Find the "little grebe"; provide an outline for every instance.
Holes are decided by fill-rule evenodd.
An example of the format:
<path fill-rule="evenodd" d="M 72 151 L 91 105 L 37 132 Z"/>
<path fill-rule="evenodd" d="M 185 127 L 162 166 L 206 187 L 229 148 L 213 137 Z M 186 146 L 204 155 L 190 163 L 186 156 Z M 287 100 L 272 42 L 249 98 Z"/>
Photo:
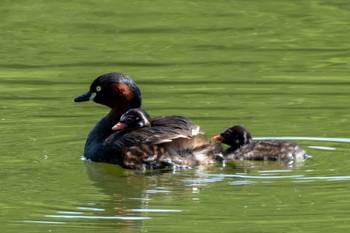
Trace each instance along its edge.
<path fill-rule="evenodd" d="M 85 146 L 84 153 L 84 157 L 93 161 L 118 164 L 125 168 L 136 169 L 155 169 L 170 166 L 194 166 L 203 164 L 214 163 L 216 157 L 215 153 L 219 151 L 219 147 L 203 138 L 195 137 L 200 131 L 199 127 L 183 117 L 171 117 L 165 116 L 152 118 L 151 124 L 147 127 L 142 126 L 135 129 L 131 125 L 129 129 L 114 131 L 112 128 L 128 110 L 141 107 L 141 92 L 133 80 L 128 76 L 118 73 L 110 73 L 98 77 L 92 83 L 88 92 L 74 99 L 74 102 L 80 102 L 92 100 L 97 103 L 105 105 L 111 108 L 110 112 L 98 122 L 89 134 Z M 150 116 L 144 114 L 147 118 Z"/>
<path fill-rule="evenodd" d="M 240 125 L 235 125 L 221 133 L 212 138 L 213 140 L 221 142 L 230 146 L 224 153 L 225 160 L 262 160 L 285 161 L 290 162 L 297 161 L 301 161 L 306 159 L 309 157 L 304 150 L 299 146 L 295 144 L 290 142 L 276 141 L 271 140 L 267 141 L 253 141 L 251 134 L 247 129 Z"/>
<path fill-rule="evenodd" d="M 124 148 L 122 153 L 124 158 L 124 165 L 128 166 L 136 164 L 142 168 L 161 168 L 169 166 L 176 168 L 189 168 L 193 166 L 214 163 L 220 154 L 220 147 L 216 144 L 207 142 L 205 139 L 192 137 L 200 133 L 199 126 L 192 123 L 186 118 L 181 116 L 163 116 L 153 118 L 142 109 L 139 108 L 135 109 L 131 109 L 121 116 L 120 121 L 111 129 L 121 131 L 120 133 L 124 132 L 123 136 L 119 141 L 120 147 Z M 192 135 L 187 134 L 190 131 Z"/>

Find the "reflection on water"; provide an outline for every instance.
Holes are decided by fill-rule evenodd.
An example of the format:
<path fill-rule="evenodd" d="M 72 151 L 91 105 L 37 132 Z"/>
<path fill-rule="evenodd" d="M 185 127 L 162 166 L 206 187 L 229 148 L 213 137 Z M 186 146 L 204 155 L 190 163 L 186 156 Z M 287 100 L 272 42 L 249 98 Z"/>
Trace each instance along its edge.
<path fill-rule="evenodd" d="M 205 193 L 210 192 L 216 193 L 217 188 L 221 190 L 230 190 L 229 186 L 236 187 L 242 187 L 247 190 L 249 186 L 254 189 L 266 186 L 292 186 L 296 184 L 312 183 L 325 182 L 350 181 L 350 176 L 324 176 L 314 175 L 315 169 L 307 169 L 300 173 L 300 166 L 286 166 L 286 164 L 273 161 L 238 161 L 225 166 L 219 165 L 213 168 L 198 167 L 192 170 L 168 171 L 154 171 L 142 172 L 126 170 L 114 165 L 84 161 L 87 174 L 93 185 L 111 198 L 106 202 L 89 202 L 84 205 L 76 206 L 75 209 L 59 210 L 54 213 L 47 213 L 36 219 L 25 219 L 22 223 L 52 225 L 73 224 L 78 220 L 82 222 L 94 220 L 102 220 L 113 224 L 117 221 L 121 221 L 127 224 L 131 222 L 142 222 L 141 227 L 150 220 L 162 219 L 166 216 L 182 214 L 186 215 L 192 211 L 188 204 L 172 206 L 172 203 L 179 199 L 184 199 L 186 203 L 200 203 L 206 199 Z M 301 141 L 308 140 L 326 142 L 336 142 L 343 143 L 350 139 L 325 138 L 285 137 L 275 137 L 273 138 L 260 138 L 258 139 L 291 140 L 296 139 Z M 306 147 L 327 152 L 330 148 L 321 146 L 317 147 L 308 146 Z M 308 160 L 305 165 L 313 164 L 313 160 Z M 216 197 L 216 202 L 221 199 Z M 223 204 L 219 201 L 218 206 Z M 225 197 L 221 200 L 225 202 Z M 247 204 L 244 208 L 248 208 Z"/>

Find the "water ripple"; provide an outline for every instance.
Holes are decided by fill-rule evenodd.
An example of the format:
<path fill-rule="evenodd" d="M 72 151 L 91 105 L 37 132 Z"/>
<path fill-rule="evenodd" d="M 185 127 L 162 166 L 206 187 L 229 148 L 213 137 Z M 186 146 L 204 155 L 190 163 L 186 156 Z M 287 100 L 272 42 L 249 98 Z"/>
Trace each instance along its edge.
<path fill-rule="evenodd" d="M 146 190 L 146 193 L 150 194 L 157 193 L 169 193 L 172 191 L 166 190 L 160 190 L 154 189 L 156 190 Z"/>
<path fill-rule="evenodd" d="M 150 213 L 169 213 L 178 212 L 182 212 L 182 210 L 168 209 L 132 209 L 129 211 L 134 212 Z"/>
<path fill-rule="evenodd" d="M 99 208 L 84 207 L 77 207 L 77 209 L 82 210 L 95 211 L 100 212 L 105 211 L 105 209 Z"/>
<path fill-rule="evenodd" d="M 316 149 L 323 150 L 334 151 L 337 149 L 332 147 L 318 146 L 308 146 L 308 148 Z"/>
<path fill-rule="evenodd" d="M 69 211 L 59 211 L 56 213 L 63 214 L 72 215 L 76 215 L 83 214 L 83 212 Z"/>
<path fill-rule="evenodd" d="M 334 181 L 346 181 L 350 180 L 350 176 L 327 176 L 321 177 L 315 176 L 317 177 L 301 177 L 296 179 L 296 181 L 313 181 L 317 180 Z"/>
<path fill-rule="evenodd" d="M 205 183 L 211 183 L 221 181 L 225 178 L 223 177 L 218 176 L 214 176 L 209 178 L 191 179 L 186 179 L 182 180 L 183 182 L 196 184 Z"/>
<path fill-rule="evenodd" d="M 45 217 L 52 218 L 56 218 L 75 219 L 95 219 L 114 220 L 145 220 L 152 219 L 149 217 L 144 217 L 126 216 L 93 216 L 75 215 L 45 215 Z"/>
<path fill-rule="evenodd" d="M 253 181 L 242 180 L 239 180 L 235 181 L 229 182 L 230 185 L 243 185 L 253 184 L 257 183 Z"/>
<path fill-rule="evenodd" d="M 304 177 L 304 175 L 299 175 L 281 176 L 276 176 L 268 174 L 262 174 L 257 176 L 241 174 L 210 174 L 210 176 L 222 177 L 229 178 L 238 178 L 255 179 L 287 179 L 285 178 L 292 179 L 297 178 Z"/>
<path fill-rule="evenodd" d="M 284 176 L 271 174 L 274 172 L 286 172 L 288 171 L 280 170 L 276 170 L 274 171 L 260 171 L 261 174 L 256 176 L 252 175 L 240 174 L 207 174 L 207 176 L 219 177 L 226 178 L 235 178 L 246 179 L 244 180 L 237 180 L 229 182 L 230 185 L 241 185 L 257 183 L 258 182 L 253 180 L 269 180 L 288 179 L 293 181 L 294 182 L 310 182 L 319 180 L 324 181 L 348 181 L 350 180 L 350 176 L 316 176 L 294 175 L 288 175 Z M 264 172 L 268 172 L 265 175 Z"/>
<path fill-rule="evenodd" d="M 287 173 L 293 171 L 291 170 L 265 170 L 261 171 L 258 171 L 258 173 Z"/>
<path fill-rule="evenodd" d="M 43 221 L 27 220 L 22 221 L 25 223 L 29 223 L 44 224 L 66 224 L 65 222 L 49 221 Z"/>
<path fill-rule="evenodd" d="M 255 138 L 254 136 L 254 140 L 303 140 L 318 141 L 335 142 L 339 142 L 350 143 L 350 138 L 336 138 L 318 137 L 257 137 Z"/>

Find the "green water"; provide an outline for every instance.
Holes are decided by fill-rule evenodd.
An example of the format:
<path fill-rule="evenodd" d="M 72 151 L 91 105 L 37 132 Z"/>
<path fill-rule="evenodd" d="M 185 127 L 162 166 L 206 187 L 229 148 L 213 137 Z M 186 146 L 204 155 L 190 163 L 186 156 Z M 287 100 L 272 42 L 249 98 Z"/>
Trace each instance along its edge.
<path fill-rule="evenodd" d="M 264 1 L 260 0 L 214 1 L 79 1 L 3 0 L 0 9 L 0 97 L 1 157 L 0 170 L 1 200 L 0 204 L 1 232 L 270 232 L 348 232 L 350 227 L 350 153 L 349 142 L 340 142 L 339 137 L 349 141 L 350 119 L 350 55 L 350 4 L 347 0 L 325 1 Z M 209 137 L 234 124 L 244 124 L 257 137 L 312 137 L 317 140 L 296 140 L 314 157 L 302 166 L 287 167 L 277 163 L 241 163 L 165 173 L 137 174 L 113 165 L 84 162 L 80 160 L 87 134 L 96 122 L 107 113 L 107 108 L 91 103 L 72 103 L 73 98 L 86 91 L 94 77 L 113 71 L 128 74 L 138 83 L 143 95 L 143 107 L 153 115 L 185 115 L 200 125 Z"/>

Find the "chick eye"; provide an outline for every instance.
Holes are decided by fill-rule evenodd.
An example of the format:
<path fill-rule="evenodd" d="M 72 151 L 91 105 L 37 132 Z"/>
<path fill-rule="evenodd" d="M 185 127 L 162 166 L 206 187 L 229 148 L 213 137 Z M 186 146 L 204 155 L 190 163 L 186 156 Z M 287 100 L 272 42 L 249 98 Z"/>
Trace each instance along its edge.
<path fill-rule="evenodd" d="M 129 118 L 127 118 L 126 120 L 126 124 L 127 122 L 128 124 L 133 122 L 133 119 Z"/>
<path fill-rule="evenodd" d="M 97 86 L 96 89 L 97 92 L 101 91 L 102 87 L 101 89 L 101 86 Z"/>

